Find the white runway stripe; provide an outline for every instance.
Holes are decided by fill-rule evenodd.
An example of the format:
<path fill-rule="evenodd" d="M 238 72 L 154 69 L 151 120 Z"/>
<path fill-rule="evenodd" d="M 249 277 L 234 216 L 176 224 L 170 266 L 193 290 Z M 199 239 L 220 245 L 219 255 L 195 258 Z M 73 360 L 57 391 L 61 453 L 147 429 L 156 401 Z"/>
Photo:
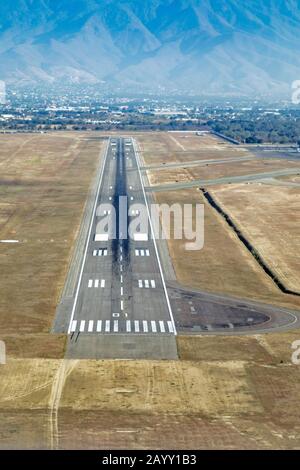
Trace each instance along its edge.
<path fill-rule="evenodd" d="M 99 281 L 97 278 L 94 283 L 94 287 L 97 288 L 99 287 Z"/>
<path fill-rule="evenodd" d="M 94 250 L 93 252 L 93 256 L 97 256 L 97 250 Z"/>
<path fill-rule="evenodd" d="M 91 288 L 93 285 L 93 280 L 89 280 L 88 284 L 88 288 Z"/>
<path fill-rule="evenodd" d="M 143 288 L 143 287 L 147 288 L 147 289 L 151 287 L 151 288 L 155 288 L 156 286 L 155 280 L 150 280 L 150 281 L 146 279 L 147 280 L 138 280 L 139 288 Z"/>
<path fill-rule="evenodd" d="M 104 288 L 105 286 L 105 280 L 101 280 L 101 288 Z"/>
<path fill-rule="evenodd" d="M 150 255 L 150 253 L 148 249 L 145 250 L 141 249 L 135 249 L 135 256 L 140 256 L 144 257 L 145 256 L 149 257 Z"/>
<path fill-rule="evenodd" d="M 167 334 L 174 334 L 174 328 L 171 321 L 139 320 L 118 320 L 73 320 L 71 324 L 70 333 L 73 333 L 79 330 L 82 333 L 92 333 L 95 331 L 100 334 L 107 333 L 121 333 L 125 329 L 127 333 L 156 334 L 166 333 Z M 120 314 L 115 314 L 112 316 L 116 316 Z"/>

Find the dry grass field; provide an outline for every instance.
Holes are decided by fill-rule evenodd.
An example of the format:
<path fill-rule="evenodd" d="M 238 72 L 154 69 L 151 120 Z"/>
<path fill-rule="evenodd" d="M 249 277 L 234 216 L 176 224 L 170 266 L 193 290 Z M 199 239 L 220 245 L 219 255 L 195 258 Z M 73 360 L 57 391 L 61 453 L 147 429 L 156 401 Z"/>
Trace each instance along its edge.
<path fill-rule="evenodd" d="M 224 209 L 230 215 L 257 250 L 287 288 L 300 292 L 300 235 L 299 231 L 300 209 L 300 188 L 268 186 L 254 184 L 252 185 L 236 185 L 229 187 L 215 187 L 212 193 Z"/>
<path fill-rule="evenodd" d="M 300 336 L 296 332 L 263 336 L 241 337 L 190 337 L 184 336 L 177 338 L 181 361 L 75 361 L 30 359 L 24 360 L 10 358 L 8 365 L 1 368 L 0 395 L 0 448 L 20 447 L 27 448 L 156 448 L 243 449 L 300 448 L 300 413 L 298 404 L 300 389 L 299 367 L 291 364 L 291 343 Z"/>
<path fill-rule="evenodd" d="M 1 272 L 0 277 L 0 314 L 1 336 L 5 336 L 8 349 L 18 350 L 22 356 L 33 357 L 37 354 L 48 354 L 43 343 L 48 342 L 50 357 L 56 353 L 63 354 L 64 342 L 60 337 L 47 336 L 54 318 L 56 306 L 60 296 L 88 192 L 98 163 L 103 141 L 89 139 L 87 134 L 32 134 L 2 135 L 0 141 L 0 240 L 19 240 L 18 244 L 0 243 Z"/>
<path fill-rule="evenodd" d="M 276 170 L 285 169 L 299 168 L 299 163 L 296 161 L 289 160 L 255 158 L 249 151 L 241 146 L 236 146 L 226 142 L 212 135 L 198 136 L 194 134 L 184 133 L 151 133 L 137 136 L 137 138 L 144 164 L 150 166 L 161 165 L 171 163 L 186 163 L 194 161 L 209 160 L 216 161 L 229 159 L 227 163 L 206 164 L 197 166 L 184 166 L 175 168 L 153 169 L 146 171 L 151 185 L 190 181 L 197 179 L 212 179 L 230 176 L 238 176 L 259 173 L 265 173 Z M 245 161 L 241 161 L 240 158 L 245 158 Z M 236 162 L 231 161 L 236 158 Z M 247 160 L 250 157 L 254 158 Z"/>
<path fill-rule="evenodd" d="M 146 165 L 156 165 L 166 163 L 185 162 L 197 160 L 220 159 L 238 157 L 246 157 L 250 155 L 247 150 L 237 146 L 233 146 L 224 141 L 224 142 L 212 135 L 198 136 L 194 134 L 184 133 L 159 133 L 147 133 L 137 136 L 138 142 Z"/>

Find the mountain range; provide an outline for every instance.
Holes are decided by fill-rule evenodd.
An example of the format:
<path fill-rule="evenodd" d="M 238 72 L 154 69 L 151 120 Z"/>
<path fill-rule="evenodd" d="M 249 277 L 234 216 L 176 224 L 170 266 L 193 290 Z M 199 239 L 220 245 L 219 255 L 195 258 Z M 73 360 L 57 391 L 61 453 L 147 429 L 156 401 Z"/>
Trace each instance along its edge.
<path fill-rule="evenodd" d="M 15 84 L 48 83 L 107 83 L 124 88 L 190 91 L 202 94 L 231 93 L 235 94 L 280 93 L 290 89 L 292 81 L 300 79 L 300 1 L 296 0 L 82 0 L 16 0 L 7 3 L 2 0 L 0 7 L 0 79 Z"/>

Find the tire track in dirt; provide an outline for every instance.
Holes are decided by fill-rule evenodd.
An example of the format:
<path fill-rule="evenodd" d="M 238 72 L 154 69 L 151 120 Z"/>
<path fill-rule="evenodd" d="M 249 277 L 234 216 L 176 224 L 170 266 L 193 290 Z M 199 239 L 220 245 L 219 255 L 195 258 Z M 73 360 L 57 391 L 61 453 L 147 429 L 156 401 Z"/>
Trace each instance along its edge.
<path fill-rule="evenodd" d="M 60 364 L 53 382 L 51 393 L 49 401 L 49 431 L 50 449 L 55 450 L 59 448 L 58 416 L 60 402 L 62 395 L 65 383 L 67 378 L 76 366 L 79 360 L 69 360 L 63 359 Z"/>

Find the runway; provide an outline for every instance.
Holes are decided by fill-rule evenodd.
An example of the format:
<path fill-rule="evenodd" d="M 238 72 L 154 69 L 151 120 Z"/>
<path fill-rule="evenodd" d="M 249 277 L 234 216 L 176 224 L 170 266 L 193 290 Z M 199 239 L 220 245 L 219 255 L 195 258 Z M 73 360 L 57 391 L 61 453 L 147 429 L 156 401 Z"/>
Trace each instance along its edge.
<path fill-rule="evenodd" d="M 132 139 L 110 138 L 97 179 L 89 197 L 62 297 L 58 306 L 53 332 L 68 334 L 66 358 L 85 358 L 100 359 L 104 358 L 149 359 L 178 359 L 176 339 L 177 331 L 182 334 L 234 334 L 279 331 L 297 327 L 300 321 L 298 313 L 277 307 L 198 291 L 181 286 L 177 283 L 166 241 L 156 240 L 152 235 L 148 203 L 153 202 L 151 192 L 146 195 L 147 179 L 141 172 L 140 157 Z M 146 207 L 147 230 L 141 231 L 136 227 L 129 236 L 129 229 Z M 110 220 L 115 215 L 115 236 L 107 234 L 102 223 Z"/>
<path fill-rule="evenodd" d="M 85 248 L 83 254 L 75 292 L 66 308 L 58 308 L 54 332 L 68 332 L 70 339 L 69 349 L 75 356 L 84 351 L 84 356 L 98 357 L 107 342 L 100 337 L 111 335 L 120 335 L 120 341 L 126 342 L 129 337 L 148 336 L 149 347 L 152 352 L 156 336 L 162 336 L 170 339 L 171 351 L 167 340 L 164 346 L 159 347 L 162 357 L 176 357 L 175 335 L 176 329 L 155 241 L 151 234 L 151 221 L 147 210 L 147 232 L 142 232 L 138 226 L 129 237 L 129 228 L 147 204 L 132 139 L 111 138 L 106 153 L 89 227 Z M 105 232 L 104 224 L 115 220 L 114 233 Z M 136 344 L 140 345 L 138 349 L 145 350 L 147 355 L 147 342 L 139 340 Z M 94 336 L 101 338 L 96 340 L 81 338 Z M 112 351 L 102 354 L 106 357 L 113 355 Z M 90 353 L 87 344 L 94 344 Z M 118 341 L 114 340 L 110 344 L 118 345 Z M 131 341 L 131 349 L 136 350 Z M 157 344 L 163 344 L 158 339 Z"/>

